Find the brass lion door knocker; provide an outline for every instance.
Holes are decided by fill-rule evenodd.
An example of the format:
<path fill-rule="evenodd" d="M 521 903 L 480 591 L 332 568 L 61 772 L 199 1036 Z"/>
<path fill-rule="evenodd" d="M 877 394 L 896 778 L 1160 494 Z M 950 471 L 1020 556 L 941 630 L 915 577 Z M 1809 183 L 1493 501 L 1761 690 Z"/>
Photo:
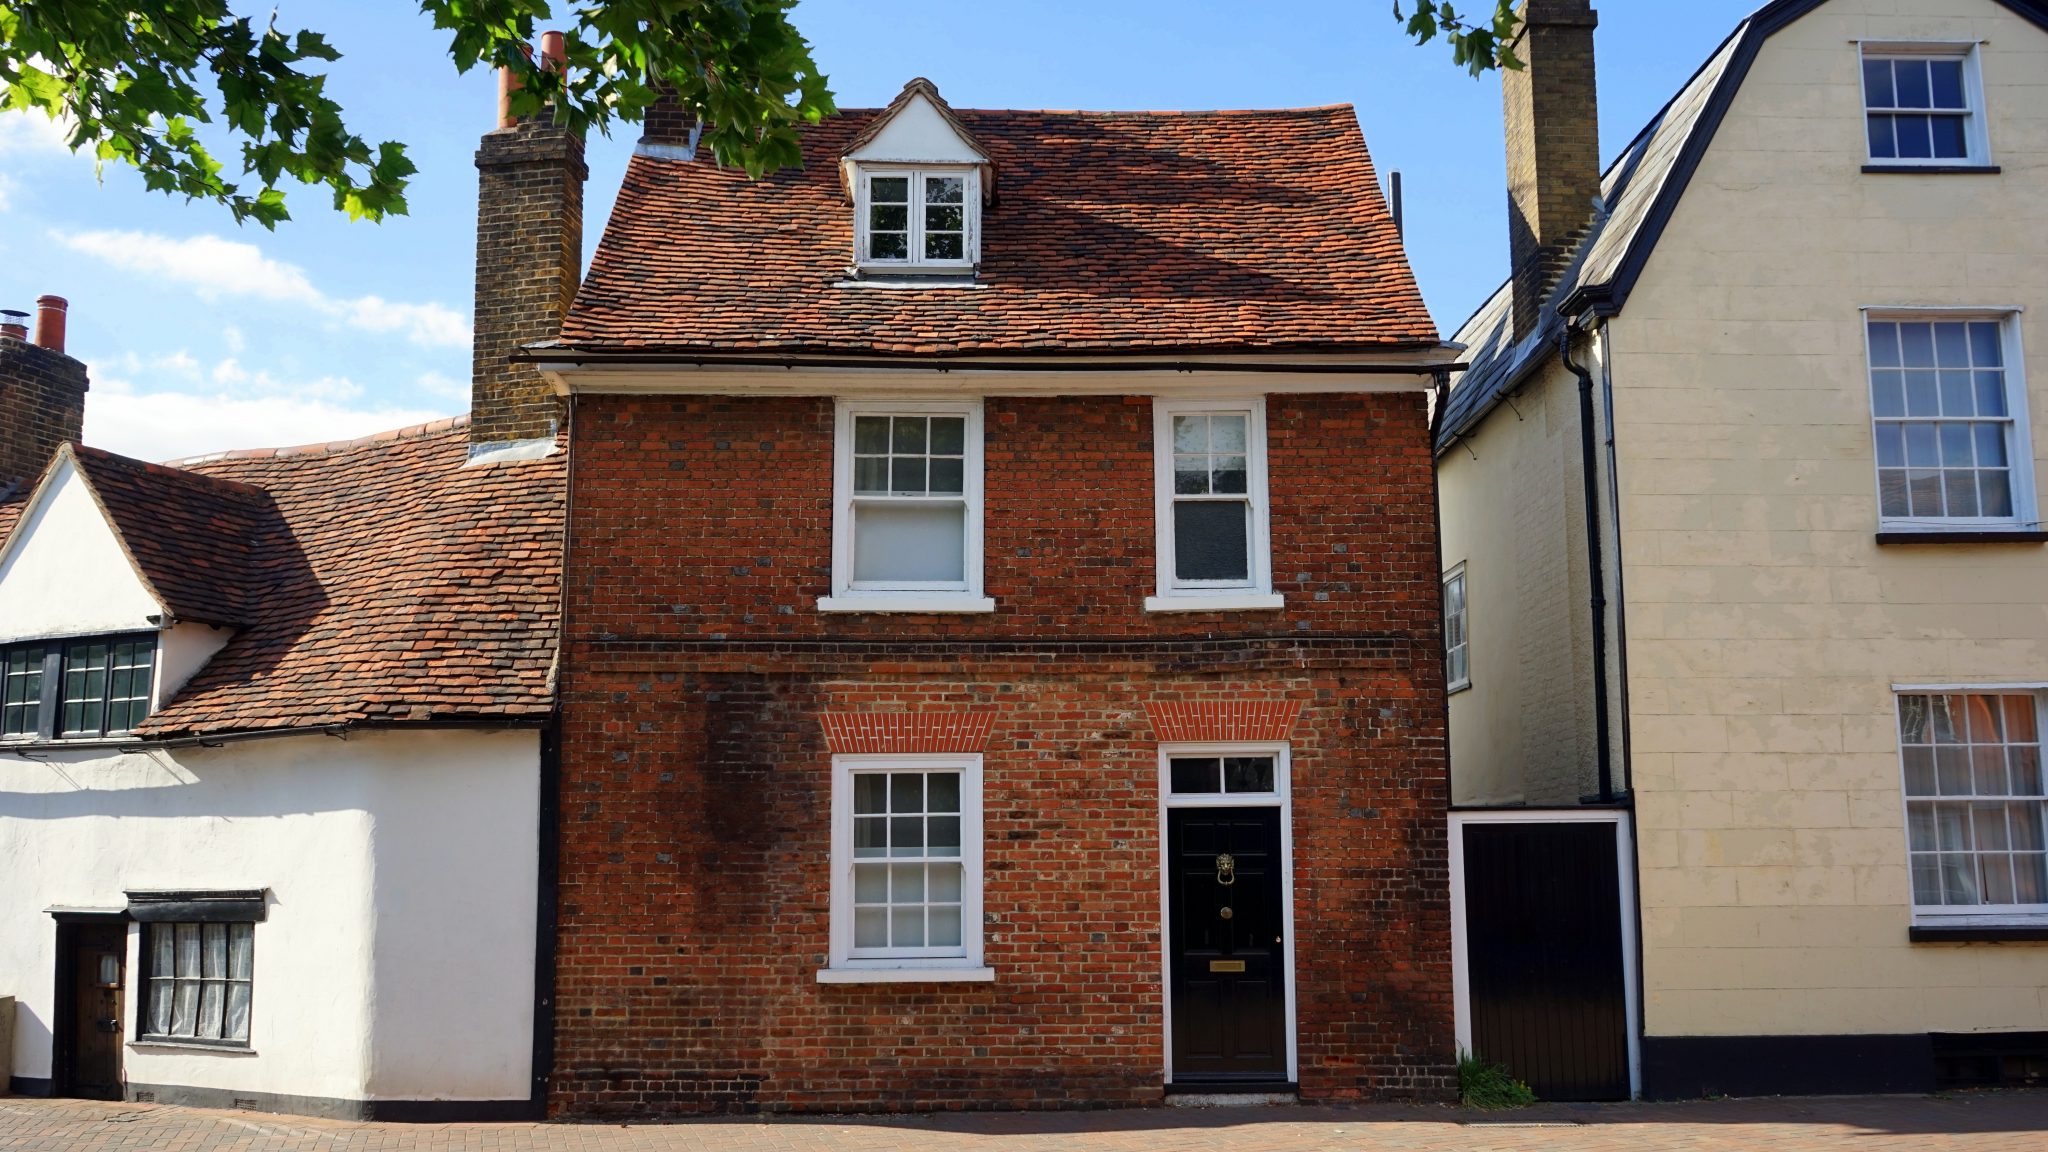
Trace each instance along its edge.
<path fill-rule="evenodd" d="M 1227 888 L 1235 884 L 1235 860 L 1229 853 L 1216 856 L 1216 878 L 1219 885 Z M 1223 919 L 1232 919 L 1233 909 L 1227 905 L 1219 909 L 1219 916 Z"/>

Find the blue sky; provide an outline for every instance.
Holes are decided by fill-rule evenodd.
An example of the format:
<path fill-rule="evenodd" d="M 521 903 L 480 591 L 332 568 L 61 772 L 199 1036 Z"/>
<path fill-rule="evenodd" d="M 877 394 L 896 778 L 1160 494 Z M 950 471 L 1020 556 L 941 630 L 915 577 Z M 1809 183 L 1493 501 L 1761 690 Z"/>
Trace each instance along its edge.
<path fill-rule="evenodd" d="M 347 222 L 316 189 L 291 192 L 295 220 L 273 232 L 235 226 L 223 210 L 146 192 L 131 172 L 111 167 L 97 180 L 90 161 L 69 155 L 42 123 L 0 117 L 0 306 L 27 309 L 46 291 L 71 299 L 70 350 L 92 366 L 87 442 L 150 459 L 352 436 L 459 412 L 466 408 L 477 135 L 492 127 L 495 82 L 481 71 L 459 78 L 445 55 L 445 42 L 406 0 L 279 0 L 278 25 L 322 29 L 344 54 L 329 83 L 362 135 L 405 140 L 421 170 L 410 189 L 411 215 L 376 225 Z M 1454 69 L 1441 43 L 1414 48 L 1381 0 L 1257 4 L 1194 2 L 913 4 L 890 0 L 805 0 L 795 13 L 844 108 L 885 104 L 912 75 L 929 76 L 955 106 L 1156 109 L 1355 104 L 1379 171 L 1404 173 L 1408 247 L 1427 303 L 1448 335 L 1505 274 L 1506 226 L 1498 81 Z M 1752 0 L 1605 0 L 1597 42 L 1603 154 L 1611 158 L 1753 6 Z M 591 141 L 585 241 L 594 249 L 636 131 Z"/>

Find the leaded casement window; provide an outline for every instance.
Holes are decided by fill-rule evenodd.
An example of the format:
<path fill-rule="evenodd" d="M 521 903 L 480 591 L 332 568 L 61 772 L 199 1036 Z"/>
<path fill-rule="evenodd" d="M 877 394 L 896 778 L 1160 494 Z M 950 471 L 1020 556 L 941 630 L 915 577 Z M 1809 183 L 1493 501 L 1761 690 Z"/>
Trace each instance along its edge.
<path fill-rule="evenodd" d="M 1973 47 L 1963 44 L 1909 45 L 1864 44 L 1862 52 L 1862 76 L 1870 161 L 1886 165 L 1979 165 L 1987 162 L 1982 119 L 1982 97 Z"/>
<path fill-rule="evenodd" d="M 1958 528 L 2030 524 L 2033 517 L 2033 483 L 2015 326 L 2010 316 L 1957 314 L 1934 317 L 1872 313 L 1866 321 L 1880 512 L 1886 527 Z"/>
<path fill-rule="evenodd" d="M 982 962 L 982 828 L 980 755 L 835 755 L 833 762 L 833 811 L 831 963 L 834 968 L 857 970 L 979 968 Z"/>
<path fill-rule="evenodd" d="M 156 636 L 147 634 L 26 643 L 0 647 L 0 739 L 97 738 L 129 732 L 148 714 L 154 685 Z"/>
<path fill-rule="evenodd" d="M 857 262 L 864 268 L 907 270 L 961 270 L 971 268 L 978 259 L 979 174 L 974 168 L 933 170 L 874 168 L 861 171 L 857 201 Z"/>
<path fill-rule="evenodd" d="M 2048 795 L 2043 788 L 2040 694 L 2034 691 L 2000 692 L 1901 693 L 1898 703 L 1912 897 L 1916 916 L 1927 919 L 1988 914 L 2048 919 Z"/>
<path fill-rule="evenodd" d="M 1460 563 L 1443 580 L 1443 621 L 1445 652 L 1446 685 L 1448 690 L 1456 691 L 1470 686 L 1469 651 L 1465 565 Z"/>
<path fill-rule="evenodd" d="M 1272 595 L 1269 546 L 1266 441 L 1263 400 L 1189 401 L 1154 400 L 1158 591 L 1145 605 L 1152 611 L 1280 607 L 1279 597 Z"/>
<path fill-rule="evenodd" d="M 982 599 L 982 422 L 979 402 L 903 403 L 844 402 L 837 413 L 833 595 L 820 607 L 845 610 L 986 611 L 994 606 Z"/>
<path fill-rule="evenodd" d="M 145 925 L 144 953 L 146 968 L 143 1039 L 190 1041 L 244 1046 L 248 1044 L 253 988 L 253 923 L 154 922 Z"/>

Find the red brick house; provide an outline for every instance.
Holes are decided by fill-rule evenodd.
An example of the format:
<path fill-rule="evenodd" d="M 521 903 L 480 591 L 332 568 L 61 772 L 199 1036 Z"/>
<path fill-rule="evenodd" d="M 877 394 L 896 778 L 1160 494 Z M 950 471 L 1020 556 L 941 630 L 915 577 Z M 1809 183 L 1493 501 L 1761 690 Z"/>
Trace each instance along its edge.
<path fill-rule="evenodd" d="M 656 117 L 557 340 L 528 345 L 523 358 L 567 398 L 573 483 L 567 552 L 554 1114 L 1156 1104 L 1165 1090 L 1298 1092 L 1303 1099 L 1449 1097 L 1455 1085 L 1445 837 L 1446 775 L 1436 529 L 1426 396 L 1452 358 L 1422 306 L 1351 108 L 1198 113 L 955 111 L 917 80 L 888 109 L 849 111 L 808 130 L 804 166 L 756 181 L 717 166 Z"/>

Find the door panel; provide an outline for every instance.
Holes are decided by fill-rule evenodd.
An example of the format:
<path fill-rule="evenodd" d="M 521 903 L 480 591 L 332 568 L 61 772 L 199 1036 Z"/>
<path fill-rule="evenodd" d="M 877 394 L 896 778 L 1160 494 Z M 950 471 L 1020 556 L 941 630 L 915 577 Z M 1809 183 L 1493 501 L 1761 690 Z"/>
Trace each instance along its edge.
<path fill-rule="evenodd" d="M 66 1065 L 55 1073 L 62 1091 L 78 1097 L 119 1100 L 122 1093 L 122 1047 L 125 1036 L 123 1013 L 126 978 L 126 924 L 81 923 L 59 926 L 59 964 L 69 996 L 64 1026 L 69 1042 L 59 1049 L 59 1059 Z"/>
<path fill-rule="evenodd" d="M 1473 1054 L 1486 1062 L 1503 1064 L 1542 1099 L 1563 1101 L 1625 1099 L 1630 1095 L 1616 826 L 1610 823 L 1560 822 L 1556 823 L 1471 823 L 1463 826 L 1466 931 Z"/>
<path fill-rule="evenodd" d="M 1284 905 L 1279 810 L 1270 808 L 1192 808 L 1168 809 L 1169 989 L 1173 1041 L 1172 1066 L 1175 1083 L 1240 1080 L 1277 1081 L 1286 1079 Z"/>

